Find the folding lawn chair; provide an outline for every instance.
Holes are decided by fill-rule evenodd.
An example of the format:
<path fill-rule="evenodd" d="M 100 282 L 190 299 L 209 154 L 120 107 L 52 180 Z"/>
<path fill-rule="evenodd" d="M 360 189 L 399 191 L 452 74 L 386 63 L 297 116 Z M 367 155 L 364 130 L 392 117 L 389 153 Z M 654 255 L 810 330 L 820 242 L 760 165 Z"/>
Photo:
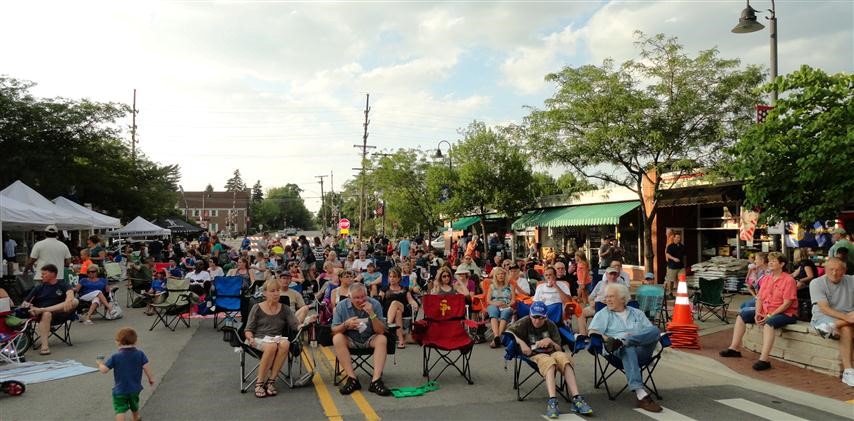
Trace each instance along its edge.
<path fill-rule="evenodd" d="M 145 297 L 145 293 L 150 290 L 152 284 L 152 280 L 147 271 L 130 267 L 127 270 L 127 280 L 126 303 L 127 308 L 131 307 L 136 298 L 141 297 Z"/>
<path fill-rule="evenodd" d="M 10 311 L 5 312 L 0 312 L 0 364 L 25 362 L 24 353 L 29 349 L 29 338 L 27 338 L 26 333 L 7 326 L 6 321 L 7 316 L 14 313 Z"/>
<path fill-rule="evenodd" d="M 714 316 L 727 324 L 729 324 L 727 315 L 728 309 L 734 295 L 724 293 L 724 288 L 725 282 L 723 278 L 709 279 L 700 278 L 699 282 L 700 290 L 693 295 L 692 300 L 695 306 L 698 320 L 705 321 Z"/>
<path fill-rule="evenodd" d="M 468 325 L 477 324 L 465 318 L 466 310 L 465 296 L 458 294 L 452 295 L 427 295 L 423 296 L 424 312 L 424 319 L 416 322 L 417 329 L 413 329 L 413 336 L 422 347 L 422 361 L 423 375 L 430 380 L 437 380 L 448 367 L 454 367 L 466 380 L 469 384 L 473 384 L 470 363 L 474 342 L 467 331 Z M 441 363 L 445 364 L 436 375 L 431 378 L 430 372 Z M 451 356 L 452 352 L 459 352 L 455 359 Z M 433 359 L 434 352 L 437 357 Z"/>
<path fill-rule="evenodd" d="M 360 370 L 367 374 L 368 376 L 372 376 L 374 367 L 371 361 L 374 351 L 372 348 L 361 349 L 349 348 L 350 357 L 354 372 Z M 397 326 L 390 326 L 385 333 L 387 341 L 386 350 L 388 356 L 395 356 L 396 352 L 397 337 L 396 332 Z M 348 378 L 336 355 L 334 371 L 334 385 L 338 385 Z"/>
<path fill-rule="evenodd" d="M 55 312 L 51 322 L 49 337 L 55 337 L 68 346 L 73 346 L 70 332 L 74 321 L 78 319 L 77 312 L 73 311 L 58 317 Z M 29 342 L 31 346 L 42 339 L 39 335 L 37 327 L 38 321 L 38 317 L 30 317 L 21 329 L 29 338 Z"/>
<path fill-rule="evenodd" d="M 108 302 L 115 304 L 116 302 L 115 294 L 119 288 L 117 287 L 109 287 L 108 285 L 107 290 L 103 291 Z M 84 314 L 88 312 L 88 310 L 92 303 L 92 301 L 79 300 L 79 302 L 76 311 L 79 314 Z M 96 308 L 95 313 L 105 319 L 109 319 L 107 313 L 106 306 L 101 305 L 99 304 Z"/>
<path fill-rule="evenodd" d="M 608 380 L 616 373 L 625 373 L 621 359 L 615 355 L 607 353 L 604 348 L 604 340 L 602 336 L 594 333 L 590 337 L 590 343 L 588 350 L 594 357 L 594 389 L 604 385 L 607 393 L 610 400 L 615 400 L 621 393 L 627 389 L 628 384 L 624 385 L 619 391 L 613 394 L 608 384 Z M 653 378 L 653 373 L 661 359 L 661 355 L 664 349 L 671 346 L 670 336 L 670 332 L 662 332 L 659 337 L 659 345 L 656 350 L 647 358 L 640 360 L 639 364 L 644 385 L 651 392 L 655 395 L 657 399 L 662 399 Z"/>
<path fill-rule="evenodd" d="M 640 310 L 644 312 L 648 319 L 660 329 L 664 329 L 669 317 L 666 306 L 666 301 L 664 293 L 664 287 L 660 285 L 643 285 L 638 288 L 636 295 Z"/>
<path fill-rule="evenodd" d="M 122 276 L 122 269 L 120 264 L 115 262 L 109 262 L 104 264 L 104 268 L 106 277 L 109 282 L 117 282 L 121 280 Z"/>
<path fill-rule="evenodd" d="M 221 326 L 227 323 L 239 324 L 236 317 L 241 314 L 241 301 L 243 285 L 243 278 L 239 276 L 219 276 L 214 278 L 213 285 L 214 328 L 216 329 Z M 224 318 L 220 321 L 217 313 L 224 313 Z"/>
<path fill-rule="evenodd" d="M 304 325 L 296 332 L 283 332 L 283 336 L 288 337 L 290 341 L 289 354 L 286 363 L 276 377 L 291 389 L 308 385 L 313 378 L 315 365 L 310 354 L 303 345 L 304 332 L 309 325 Z M 255 383 L 260 362 L 262 356 L 262 352 L 251 346 L 243 340 L 244 330 L 231 325 L 226 325 L 221 328 L 225 339 L 233 348 L 239 348 L 240 360 L 240 393 L 246 393 Z M 250 369 L 247 357 L 258 360 Z"/>
<path fill-rule="evenodd" d="M 523 354 L 520 347 L 512 333 L 506 332 L 502 334 L 501 342 L 505 347 L 505 370 L 507 361 L 513 360 L 513 369 L 514 373 L 513 382 L 513 387 L 517 393 L 517 400 L 522 401 L 543 384 L 545 380 L 540 373 L 536 363 L 527 356 Z M 557 392 L 569 403 L 571 397 L 569 393 L 561 370 L 556 370 L 556 375 L 560 377 L 560 381 L 556 383 Z M 538 379 L 540 380 L 523 394 L 523 388 L 529 381 L 532 383 Z M 525 367 L 531 369 L 524 375 Z M 560 332 L 563 338 L 564 333 Z"/>
<path fill-rule="evenodd" d="M 189 285 L 190 281 L 187 279 L 167 278 L 166 287 L 166 297 L 162 303 L 155 303 L 151 304 L 155 314 L 155 319 L 149 330 L 153 330 L 159 323 L 174 331 L 180 321 L 190 328 L 189 318 L 182 317 L 183 313 L 189 315 L 191 307 L 197 299 L 192 298 L 196 296 L 189 291 Z"/>

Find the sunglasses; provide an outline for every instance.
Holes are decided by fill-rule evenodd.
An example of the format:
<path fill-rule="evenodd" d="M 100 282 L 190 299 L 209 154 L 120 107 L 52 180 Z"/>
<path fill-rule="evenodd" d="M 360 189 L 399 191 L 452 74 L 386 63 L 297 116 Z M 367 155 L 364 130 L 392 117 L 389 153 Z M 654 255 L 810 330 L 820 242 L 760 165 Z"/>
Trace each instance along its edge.
<path fill-rule="evenodd" d="M 537 316 L 531 315 L 532 319 L 541 320 L 547 318 L 544 316 Z"/>

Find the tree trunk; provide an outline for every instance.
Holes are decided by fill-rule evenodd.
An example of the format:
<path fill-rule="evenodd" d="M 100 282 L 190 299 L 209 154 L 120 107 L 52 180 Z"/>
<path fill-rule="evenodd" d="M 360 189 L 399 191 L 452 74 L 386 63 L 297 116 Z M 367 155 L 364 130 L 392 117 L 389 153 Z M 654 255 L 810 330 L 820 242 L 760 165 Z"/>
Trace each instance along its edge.
<path fill-rule="evenodd" d="M 646 272 L 654 272 L 654 261 L 655 251 L 653 247 L 652 234 L 652 228 L 654 220 L 654 214 L 651 218 L 646 216 L 646 211 L 643 209 L 644 241 L 644 253 Z"/>

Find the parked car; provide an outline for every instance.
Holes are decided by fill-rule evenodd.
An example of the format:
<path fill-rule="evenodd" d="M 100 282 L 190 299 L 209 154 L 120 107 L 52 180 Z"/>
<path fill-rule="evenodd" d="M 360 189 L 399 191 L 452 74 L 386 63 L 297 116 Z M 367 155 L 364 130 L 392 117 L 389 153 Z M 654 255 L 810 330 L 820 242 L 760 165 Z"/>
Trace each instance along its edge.
<path fill-rule="evenodd" d="M 441 234 L 435 238 L 430 242 L 430 246 L 438 250 L 444 250 L 445 248 L 445 235 Z"/>

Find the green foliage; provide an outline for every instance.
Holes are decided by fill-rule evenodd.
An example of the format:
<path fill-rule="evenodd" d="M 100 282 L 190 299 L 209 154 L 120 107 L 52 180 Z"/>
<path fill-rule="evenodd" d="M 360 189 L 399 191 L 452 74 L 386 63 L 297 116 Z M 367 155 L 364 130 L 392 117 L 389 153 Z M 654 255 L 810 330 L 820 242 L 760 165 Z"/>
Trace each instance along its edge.
<path fill-rule="evenodd" d="M 386 222 L 388 226 L 397 225 L 397 233 L 408 234 L 413 234 L 419 231 L 428 231 L 440 226 L 439 211 L 436 199 L 428 194 L 427 181 L 427 172 L 432 164 L 425 153 L 414 149 L 400 149 L 394 153 L 382 156 L 372 164 L 373 170 L 371 174 L 372 183 L 380 199 L 385 202 Z"/>
<path fill-rule="evenodd" d="M 261 180 L 257 180 L 252 189 L 251 199 L 252 203 L 256 203 L 262 201 L 264 197 L 262 187 L 260 181 Z"/>
<path fill-rule="evenodd" d="M 763 124 L 752 125 L 729 152 L 733 159 L 725 168 L 726 173 L 745 182 L 746 204 L 762 208 L 769 220 L 783 220 L 810 223 L 817 220 L 835 219 L 842 210 L 849 209 L 854 202 L 854 179 L 851 175 L 854 161 L 854 131 L 851 126 L 854 121 L 854 76 L 850 73 L 827 74 L 821 70 L 804 65 L 798 70 L 763 86 L 761 91 L 770 92 L 776 89 L 781 97 Z"/>
<path fill-rule="evenodd" d="M 296 227 L 304 229 L 312 229 L 314 225 L 311 214 L 305 206 L 304 201 L 300 195 L 302 191 L 297 185 L 289 183 L 282 187 L 275 187 L 268 190 L 265 199 L 253 206 L 254 225 L 262 224 L 267 229 L 281 229 L 287 227 Z"/>
<path fill-rule="evenodd" d="M 526 119 L 528 145 L 533 154 L 547 163 L 567 165 L 589 178 L 626 187 L 638 193 L 644 212 L 645 224 L 648 229 L 656 212 L 661 179 L 657 177 L 650 179 L 655 199 L 648 209 L 642 198 L 641 188 L 649 173 L 685 172 L 717 162 L 722 157 L 724 149 L 735 142 L 738 133 L 751 123 L 753 106 L 757 101 L 756 87 L 762 79 L 762 72 L 756 67 L 740 68 L 739 61 L 719 58 L 717 49 L 704 50 L 691 58 L 677 41 L 661 34 L 649 37 L 637 32 L 637 44 L 640 50 L 639 58 L 617 66 L 609 59 L 599 66 L 566 67 L 557 73 L 547 75 L 546 79 L 558 85 L 554 96 L 546 100 L 543 109 L 533 109 Z M 645 231 L 647 265 L 651 267 L 653 254 L 650 229 Z"/>
<path fill-rule="evenodd" d="M 65 195 L 82 202 L 92 203 L 95 208 L 127 221 L 141 215 L 151 219 L 174 214 L 178 198 L 177 185 L 180 176 L 178 165 L 161 166 L 149 160 L 138 151 L 134 162 L 129 145 L 122 141 L 122 131 L 117 121 L 127 116 L 131 109 L 127 105 L 58 98 L 47 99 L 34 97 L 30 92 L 33 83 L 0 76 L 0 154 L 3 158 L 5 171 L 0 171 L 0 185 L 5 186 L 18 179 L 29 185 L 48 198 Z"/>
<path fill-rule="evenodd" d="M 235 168 L 232 178 L 228 179 L 225 187 L 226 191 L 231 192 L 236 192 L 234 191 L 240 192 L 245 191 L 247 187 L 240 174 L 240 170 Z"/>
<path fill-rule="evenodd" d="M 550 174 L 541 172 L 534 172 L 533 177 L 532 192 L 534 197 L 538 197 L 558 195 L 564 195 L 569 196 L 577 193 L 596 189 L 596 186 L 583 179 L 579 181 L 572 172 L 563 173 L 556 181 Z"/>

